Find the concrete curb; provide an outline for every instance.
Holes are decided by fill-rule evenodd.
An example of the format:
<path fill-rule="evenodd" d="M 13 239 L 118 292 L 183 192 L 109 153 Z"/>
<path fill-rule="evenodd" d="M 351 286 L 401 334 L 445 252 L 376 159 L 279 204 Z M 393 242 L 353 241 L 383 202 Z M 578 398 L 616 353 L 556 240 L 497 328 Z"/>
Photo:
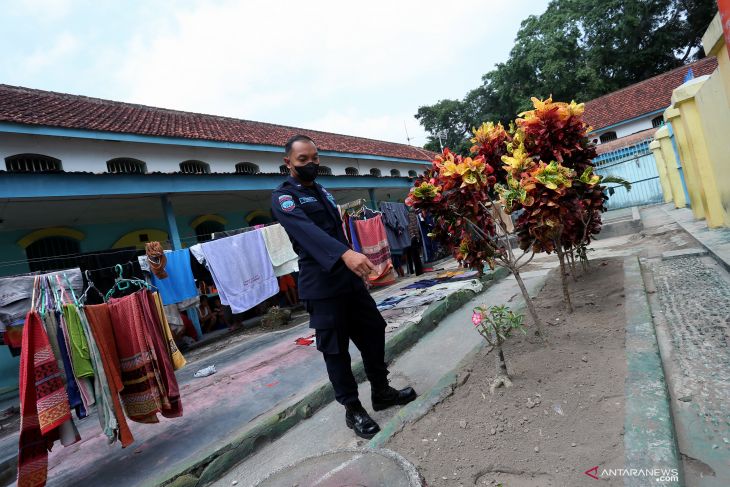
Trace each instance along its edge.
<path fill-rule="evenodd" d="M 328 381 L 317 386 L 303 397 L 283 407 L 259 421 L 244 432 L 232 438 L 229 443 L 194 462 L 183 470 L 165 479 L 158 479 L 151 484 L 178 487 L 202 487 L 220 478 L 223 474 L 264 445 L 278 438 L 303 420 L 310 417 L 317 411 L 334 400 L 334 394 Z M 473 298 L 475 293 L 469 290 L 459 290 L 443 299 L 432 304 L 427 309 L 419 322 L 404 328 L 386 341 L 385 351 L 386 361 L 390 361 L 412 346 L 423 336 L 435 328 L 443 318 Z M 506 269 L 498 268 L 482 278 L 483 287 L 480 293 L 486 291 L 493 283 L 509 274 Z M 357 361 L 352 367 L 354 375 L 359 382 L 366 380 L 362 361 Z"/>
<path fill-rule="evenodd" d="M 674 481 L 665 482 L 661 485 L 678 486 L 684 485 L 680 453 L 678 448 L 672 414 L 670 399 L 653 321 L 647 297 L 638 257 L 632 256 L 624 259 L 624 291 L 625 297 L 627 375 L 625 385 L 625 414 L 624 435 L 625 469 L 676 469 L 679 477 Z M 646 485 L 646 477 L 624 477 L 624 485 L 629 487 Z"/>

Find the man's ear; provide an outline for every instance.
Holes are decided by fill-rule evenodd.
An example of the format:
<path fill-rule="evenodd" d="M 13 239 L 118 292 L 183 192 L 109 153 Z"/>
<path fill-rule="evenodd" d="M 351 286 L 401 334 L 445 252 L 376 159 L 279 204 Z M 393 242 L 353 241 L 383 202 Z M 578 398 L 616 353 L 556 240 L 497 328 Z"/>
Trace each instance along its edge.
<path fill-rule="evenodd" d="M 291 162 L 289 158 L 288 157 L 284 157 L 283 159 L 286 165 L 289 167 L 291 166 Z"/>

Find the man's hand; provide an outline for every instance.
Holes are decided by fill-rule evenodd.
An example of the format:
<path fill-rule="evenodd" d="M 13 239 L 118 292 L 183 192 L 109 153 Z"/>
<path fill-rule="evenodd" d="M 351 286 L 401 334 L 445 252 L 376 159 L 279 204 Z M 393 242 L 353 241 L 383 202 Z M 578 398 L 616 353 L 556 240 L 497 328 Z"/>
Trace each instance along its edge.
<path fill-rule="evenodd" d="M 346 266 L 353 272 L 364 280 L 375 270 L 375 267 L 365 255 L 348 249 L 341 257 Z"/>

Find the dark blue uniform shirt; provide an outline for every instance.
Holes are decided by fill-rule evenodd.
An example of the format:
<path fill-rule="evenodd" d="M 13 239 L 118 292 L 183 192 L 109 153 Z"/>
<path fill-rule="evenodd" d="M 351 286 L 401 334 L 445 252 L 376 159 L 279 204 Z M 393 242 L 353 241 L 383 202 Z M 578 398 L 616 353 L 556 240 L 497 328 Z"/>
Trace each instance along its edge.
<path fill-rule="evenodd" d="M 365 288 L 364 282 L 343 263 L 341 257 L 350 247 L 342 227 L 342 221 L 333 196 L 317 182 L 308 188 L 290 177 L 272 193 L 272 211 L 274 216 L 282 225 L 291 239 L 294 250 L 298 254 L 300 267 L 298 289 L 300 298 L 304 300 L 326 299 Z"/>

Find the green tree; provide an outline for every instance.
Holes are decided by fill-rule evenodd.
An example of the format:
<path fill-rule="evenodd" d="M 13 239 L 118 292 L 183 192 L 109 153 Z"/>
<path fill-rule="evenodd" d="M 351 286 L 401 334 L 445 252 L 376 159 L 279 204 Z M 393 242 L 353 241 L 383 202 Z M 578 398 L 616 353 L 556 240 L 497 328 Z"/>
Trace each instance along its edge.
<path fill-rule="evenodd" d="M 484 120 L 498 120 L 506 123 L 518 113 L 529 108 L 532 95 L 543 98 L 552 94 L 554 99 L 586 101 L 616 90 L 702 57 L 701 37 L 716 11 L 716 0 L 553 0 L 542 15 L 529 17 L 522 22 L 508 60 L 483 76 L 481 85 L 472 90 L 461 100 L 443 100 L 434 105 L 420 107 L 416 117 L 431 135 L 426 148 L 439 150 L 437 133 L 442 131 L 448 135 L 446 145 L 461 154 L 468 150 L 469 128 L 478 127 Z"/>

